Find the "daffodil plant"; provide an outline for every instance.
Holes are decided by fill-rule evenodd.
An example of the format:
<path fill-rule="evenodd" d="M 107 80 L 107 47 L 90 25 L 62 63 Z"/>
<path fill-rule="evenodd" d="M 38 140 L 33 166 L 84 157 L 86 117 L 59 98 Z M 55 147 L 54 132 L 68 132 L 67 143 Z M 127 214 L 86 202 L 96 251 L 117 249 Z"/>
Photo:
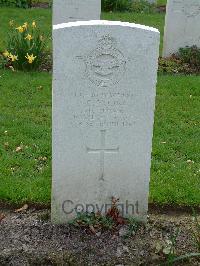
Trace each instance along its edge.
<path fill-rule="evenodd" d="M 3 57 L 7 60 L 7 64 L 11 65 L 14 69 L 31 71 L 29 70 L 37 70 L 45 59 L 45 54 L 44 52 L 46 44 L 46 38 L 39 30 L 36 21 L 32 21 L 30 24 L 26 22 L 22 25 L 15 25 L 15 23 L 12 19 L 9 23 L 10 29 L 7 48 L 3 53 Z"/>

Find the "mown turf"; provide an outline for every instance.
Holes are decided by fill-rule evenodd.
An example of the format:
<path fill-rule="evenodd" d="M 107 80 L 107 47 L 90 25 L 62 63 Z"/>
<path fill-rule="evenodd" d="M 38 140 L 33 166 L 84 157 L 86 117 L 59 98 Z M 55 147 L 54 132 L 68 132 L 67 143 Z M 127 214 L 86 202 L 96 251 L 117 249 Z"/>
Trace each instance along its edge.
<path fill-rule="evenodd" d="M 157 5 L 166 5 L 167 1 L 168 0 L 157 0 Z"/>
<path fill-rule="evenodd" d="M 21 24 L 25 22 L 31 22 L 35 20 L 42 31 L 48 35 L 51 34 L 51 9 L 30 9 L 24 10 L 26 9 L 12 8 L 0 8 L 0 37 L 1 35 L 0 42 L 0 51 L 6 50 L 6 45 L 7 33 L 9 29 L 9 21 L 13 19 L 17 24 Z M 160 51 L 162 50 L 164 22 L 164 14 L 155 13 L 153 14 L 149 14 L 127 13 L 105 13 L 103 12 L 101 17 L 102 19 L 111 20 L 127 21 L 129 22 L 143 24 L 149 26 L 155 27 L 159 29 L 161 33 L 161 42 Z M 46 49 L 51 49 L 51 43 L 49 40 L 48 45 L 49 47 Z"/>
<path fill-rule="evenodd" d="M 51 174 L 51 75 L 43 73 L 15 73 L 8 71 L 0 71 L 0 107 L 1 111 L 0 120 L 0 156 L 1 160 L 0 169 L 0 198 L 12 202 L 22 202 L 27 201 L 45 203 L 50 202 Z M 200 105 L 200 77 L 192 76 L 167 76 L 161 75 L 158 79 L 156 108 L 152 163 L 151 179 L 150 202 L 163 203 L 173 203 L 189 205 L 196 205 L 200 204 Z M 22 150 L 16 151 L 20 145 Z"/>
<path fill-rule="evenodd" d="M 159 76 L 157 90 L 154 137 L 153 144 L 153 155 L 151 177 L 151 194 L 150 199 L 155 202 L 168 203 L 193 204 L 200 204 L 200 76 Z"/>
<path fill-rule="evenodd" d="M 1 160 L 0 167 L 0 199 L 5 199 L 9 201 L 18 202 L 27 200 L 37 202 L 48 202 L 50 197 L 51 161 L 51 77 L 49 74 L 41 73 L 30 74 L 20 73 L 13 73 L 6 71 L 0 71 L 0 108 L 1 112 L 0 117 L 0 156 Z M 23 149 L 17 152 L 18 147 Z"/>
<path fill-rule="evenodd" d="M 1 70 L 0 75 L 0 160 L 0 198 L 12 202 L 23 202 L 28 201 L 46 203 L 50 201 L 51 176 L 51 75 L 43 73 L 19 73 Z M 187 204 L 196 205 L 200 204 L 200 88 L 200 77 L 194 76 L 163 76 L 158 77 L 157 94 L 153 148 L 150 195 L 150 202 Z M 0 8 L 0 51 L 6 48 L 3 42 L 7 38 L 8 21 L 14 19 L 18 24 L 28 21 L 36 20 L 44 32 L 51 33 L 51 10 L 37 9 L 28 10 L 9 8 Z M 102 13 L 102 19 L 119 20 L 139 23 L 159 28 L 163 37 L 164 14 L 105 13 Z M 49 49 L 51 49 L 51 42 L 49 41 Z"/>

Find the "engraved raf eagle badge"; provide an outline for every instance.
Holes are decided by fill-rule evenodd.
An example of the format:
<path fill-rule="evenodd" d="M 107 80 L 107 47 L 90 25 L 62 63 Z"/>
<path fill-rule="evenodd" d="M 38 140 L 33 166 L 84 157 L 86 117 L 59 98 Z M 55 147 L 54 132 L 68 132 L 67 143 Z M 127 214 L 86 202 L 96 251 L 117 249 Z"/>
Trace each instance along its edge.
<path fill-rule="evenodd" d="M 109 36 L 110 35 L 105 35 L 100 39 L 96 48 L 88 55 L 82 58 L 84 60 L 86 68 L 86 74 L 89 79 L 96 85 L 100 87 L 108 87 L 113 85 L 119 82 L 123 76 L 126 66 L 126 61 L 124 56 L 121 51 L 117 49 L 115 39 Z"/>

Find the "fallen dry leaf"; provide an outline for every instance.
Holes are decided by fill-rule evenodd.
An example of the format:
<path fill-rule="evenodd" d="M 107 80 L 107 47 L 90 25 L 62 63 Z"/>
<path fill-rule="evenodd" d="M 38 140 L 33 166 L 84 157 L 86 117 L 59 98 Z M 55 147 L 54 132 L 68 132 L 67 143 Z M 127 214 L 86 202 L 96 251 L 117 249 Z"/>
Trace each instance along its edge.
<path fill-rule="evenodd" d="M 26 204 L 24 205 L 20 208 L 15 210 L 14 212 L 17 213 L 22 212 L 28 209 L 28 205 Z"/>
<path fill-rule="evenodd" d="M 47 159 L 47 157 L 43 157 L 41 156 L 37 159 L 41 161 L 46 161 Z"/>
<path fill-rule="evenodd" d="M 0 222 L 6 217 L 4 213 L 0 213 Z"/>
<path fill-rule="evenodd" d="M 12 67 L 14 66 L 9 66 L 9 67 L 14 73 L 15 69 Z"/>
<path fill-rule="evenodd" d="M 14 150 L 17 152 L 18 152 L 22 151 L 22 147 L 20 146 L 19 146 Z"/>
<path fill-rule="evenodd" d="M 96 234 L 96 232 L 93 226 L 94 225 L 90 225 L 89 227 L 90 231 L 94 234 Z"/>
<path fill-rule="evenodd" d="M 191 160 L 187 160 L 187 163 L 193 163 L 195 162 Z"/>

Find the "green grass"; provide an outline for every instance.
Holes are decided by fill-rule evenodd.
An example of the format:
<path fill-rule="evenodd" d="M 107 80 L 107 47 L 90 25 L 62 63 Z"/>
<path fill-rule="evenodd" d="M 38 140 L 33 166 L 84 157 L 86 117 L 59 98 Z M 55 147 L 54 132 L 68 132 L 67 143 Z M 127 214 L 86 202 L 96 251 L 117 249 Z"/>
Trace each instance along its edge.
<path fill-rule="evenodd" d="M 0 42 L 0 51 L 5 50 L 6 46 L 5 40 L 7 39 L 7 33 L 9 29 L 9 25 L 8 22 L 13 19 L 19 24 L 26 22 L 24 21 L 31 22 L 36 20 L 42 31 L 47 34 L 51 34 L 51 9 L 26 9 L 28 10 L 16 8 L 0 8 L 0 37 L 1 35 Z M 164 14 L 159 14 L 157 13 L 153 14 L 149 14 L 127 13 L 102 13 L 102 19 L 111 20 L 116 20 L 125 21 L 142 24 L 149 26 L 155 27 L 159 29 L 161 33 L 161 43 L 160 50 L 162 50 L 163 37 L 164 27 Z M 49 46 L 48 49 L 51 49 L 51 42 L 49 42 Z"/>
<path fill-rule="evenodd" d="M 151 200 L 155 202 L 166 203 L 195 204 L 200 205 L 200 118 L 200 76 L 167 76 L 159 76 L 157 90 L 156 110 L 155 117 L 155 125 L 153 145 L 153 156 L 151 176 Z M 189 160 L 193 161 L 194 163 L 186 162 Z"/>
<path fill-rule="evenodd" d="M 1 92 L 0 103 L 1 114 L 0 119 L 0 155 L 1 159 L 0 170 L 0 198 L 12 202 L 22 202 L 26 201 L 46 203 L 50 201 L 51 175 L 51 75 L 44 73 L 18 73 L 2 70 L 0 73 L 0 88 Z M 175 76 L 163 75 L 158 78 L 154 136 L 153 145 L 153 155 L 151 175 L 151 180 L 150 201 L 158 203 L 172 203 L 188 205 L 196 205 L 200 204 L 200 116 L 200 77 L 194 76 Z M 22 142 L 22 151 L 16 152 L 16 148 L 20 146 Z M 195 161 L 189 164 L 187 160 Z M 48 158 L 43 161 L 44 157 Z"/>
<path fill-rule="evenodd" d="M 157 5 L 166 5 L 167 4 L 167 0 L 157 0 Z"/>
<path fill-rule="evenodd" d="M 20 73 L 0 70 L 0 106 L 1 110 L 0 121 L 0 198 L 8 201 L 17 203 L 26 201 L 46 203 L 50 201 L 51 175 L 51 75 L 46 73 Z M 196 205 L 200 204 L 200 107 L 200 77 L 194 76 L 179 76 L 161 75 L 158 79 L 154 137 L 153 142 L 153 153 L 150 190 L 150 202 L 183 204 L 188 205 Z M 41 25 L 44 32 L 51 33 L 51 10 L 33 9 L 29 10 L 9 8 L 0 8 L 0 50 L 4 50 L 5 46 L 3 42 L 7 38 L 8 21 L 14 19 L 19 23 L 35 20 Z M 160 28 L 162 41 L 164 22 L 164 14 L 102 13 L 102 19 L 117 20 L 139 23 Z M 22 145 L 22 151 L 16 152 L 16 148 Z M 51 41 L 48 48 L 51 49 Z M 189 160 L 195 163 L 186 162 Z"/>
<path fill-rule="evenodd" d="M 0 119 L 0 156 L 1 160 L 0 169 L 0 199 L 5 199 L 9 201 L 17 202 L 24 201 L 45 202 L 49 201 L 50 194 L 51 178 L 51 115 L 51 77 L 49 74 L 41 73 L 30 74 L 22 73 L 13 73 L 6 71 L 0 71 L 0 92 L 1 90 L 0 105 L 1 112 Z M 22 145 L 22 151 L 16 153 L 16 148 Z"/>

